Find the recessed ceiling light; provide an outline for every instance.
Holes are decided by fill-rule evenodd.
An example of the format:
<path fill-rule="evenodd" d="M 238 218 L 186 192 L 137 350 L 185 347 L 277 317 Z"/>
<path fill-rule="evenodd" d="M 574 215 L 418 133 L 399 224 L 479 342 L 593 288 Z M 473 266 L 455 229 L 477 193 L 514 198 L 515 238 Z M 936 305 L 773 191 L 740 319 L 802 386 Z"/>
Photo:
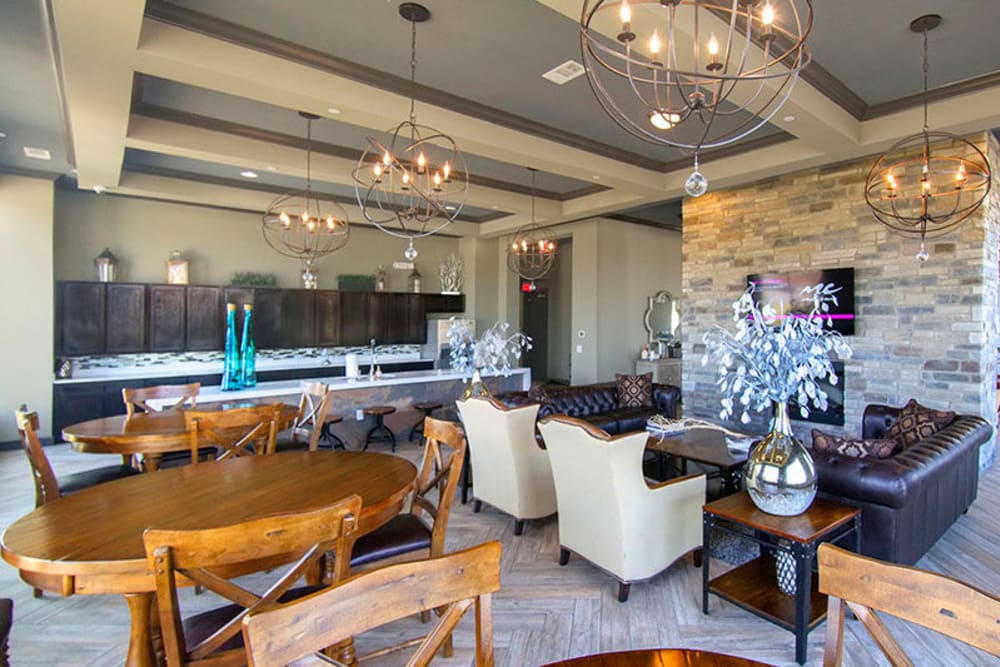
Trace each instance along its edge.
<path fill-rule="evenodd" d="M 52 158 L 49 150 L 39 148 L 24 146 L 23 151 L 26 157 L 35 159 L 48 160 Z"/>
<path fill-rule="evenodd" d="M 593 175 L 592 178 L 592 180 L 597 181 L 601 180 L 601 177 L 598 175 Z"/>
<path fill-rule="evenodd" d="M 783 117 L 783 121 L 786 122 L 792 122 L 796 120 L 796 116 L 790 114 Z"/>
<path fill-rule="evenodd" d="M 453 211 L 457 208 L 453 205 L 449 205 L 451 204 L 445 206 L 445 209 L 449 211 Z"/>
<path fill-rule="evenodd" d="M 328 107 L 327 112 L 333 115 L 339 115 L 342 113 L 341 109 L 334 107 Z"/>
<path fill-rule="evenodd" d="M 274 172 L 278 170 L 277 166 L 271 165 L 266 165 L 265 168 L 266 170 Z"/>
<path fill-rule="evenodd" d="M 7 134 L 3 132 L 0 132 L 0 139 L 6 138 L 7 136 Z"/>
<path fill-rule="evenodd" d="M 258 174 L 255 172 L 250 170 L 246 170 L 239 173 L 243 178 L 254 179 L 258 178 Z"/>
<path fill-rule="evenodd" d="M 493 209 L 495 210 L 499 210 L 499 205 L 493 205 L 492 208 Z"/>

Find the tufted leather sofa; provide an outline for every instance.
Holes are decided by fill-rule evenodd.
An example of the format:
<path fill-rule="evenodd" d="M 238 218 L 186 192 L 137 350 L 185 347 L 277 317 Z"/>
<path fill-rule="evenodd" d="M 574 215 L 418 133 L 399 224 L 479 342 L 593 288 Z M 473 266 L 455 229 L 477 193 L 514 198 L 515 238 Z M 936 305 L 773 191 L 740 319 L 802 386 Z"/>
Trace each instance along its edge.
<path fill-rule="evenodd" d="M 812 453 L 818 472 L 819 496 L 847 503 L 862 509 L 862 553 L 878 559 L 908 565 L 915 563 L 971 505 L 977 495 L 979 448 L 990 439 L 993 430 L 990 424 L 978 416 L 958 415 L 950 424 L 930 437 L 887 459 L 857 459 L 833 453 Z M 862 438 L 883 438 L 902 409 L 878 404 L 866 407 L 863 417 Z"/>
<path fill-rule="evenodd" d="M 644 430 L 648 419 L 657 414 L 672 417 L 676 416 L 681 397 L 680 388 L 670 385 L 653 384 L 653 406 L 641 408 L 618 408 L 617 383 L 600 383 L 587 385 L 560 387 L 534 387 L 528 392 L 509 392 L 495 397 L 509 408 L 534 403 L 540 404 L 538 415 L 539 420 L 554 414 L 562 414 L 581 419 L 600 428 L 611 435 Z"/>

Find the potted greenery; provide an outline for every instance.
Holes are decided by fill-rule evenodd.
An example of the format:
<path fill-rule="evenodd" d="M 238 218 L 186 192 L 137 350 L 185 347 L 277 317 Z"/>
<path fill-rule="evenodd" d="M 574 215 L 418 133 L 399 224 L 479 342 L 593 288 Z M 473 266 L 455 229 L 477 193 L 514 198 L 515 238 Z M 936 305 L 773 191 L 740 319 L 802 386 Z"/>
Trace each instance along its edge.
<path fill-rule="evenodd" d="M 374 275 L 368 274 L 341 274 L 337 276 L 338 284 L 338 289 L 342 291 L 351 291 L 370 292 L 375 291 L 375 279 Z"/>

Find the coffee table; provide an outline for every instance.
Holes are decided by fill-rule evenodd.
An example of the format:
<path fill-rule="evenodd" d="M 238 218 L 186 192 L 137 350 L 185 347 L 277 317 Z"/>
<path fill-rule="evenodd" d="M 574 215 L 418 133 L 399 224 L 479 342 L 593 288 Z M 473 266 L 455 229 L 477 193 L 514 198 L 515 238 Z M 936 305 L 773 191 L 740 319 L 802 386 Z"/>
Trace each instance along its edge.
<path fill-rule="evenodd" d="M 657 457 L 658 473 L 662 480 L 665 476 L 665 465 L 667 457 L 681 460 L 682 474 L 687 474 L 687 463 L 690 461 L 718 468 L 718 473 L 711 475 L 721 477 L 724 495 L 729 495 L 739 490 L 742 477 L 742 471 L 747 459 L 747 453 L 734 453 L 728 448 L 725 433 L 713 429 L 697 428 L 685 430 L 682 434 L 663 436 L 651 434 L 647 440 L 646 449 L 655 453 Z"/>
<path fill-rule="evenodd" d="M 761 556 L 714 579 L 710 577 L 710 557 L 703 558 L 703 613 L 707 615 L 710 592 L 794 633 L 796 641 L 796 661 L 803 665 L 806 659 L 808 632 L 826 618 L 827 596 L 819 593 L 813 573 L 816 550 L 821 542 L 837 542 L 851 536 L 853 550 L 860 553 L 861 539 L 861 511 L 857 508 L 823 499 L 816 499 L 807 511 L 797 516 L 786 517 L 767 514 L 754 505 L 746 491 L 706 504 L 703 509 L 703 546 L 706 554 L 710 553 L 712 538 L 719 533 L 726 533 L 761 545 Z M 796 593 L 792 596 L 781 592 L 777 584 L 775 555 L 778 551 L 790 554 L 795 564 Z M 740 531 L 739 527 L 751 529 L 749 533 Z"/>

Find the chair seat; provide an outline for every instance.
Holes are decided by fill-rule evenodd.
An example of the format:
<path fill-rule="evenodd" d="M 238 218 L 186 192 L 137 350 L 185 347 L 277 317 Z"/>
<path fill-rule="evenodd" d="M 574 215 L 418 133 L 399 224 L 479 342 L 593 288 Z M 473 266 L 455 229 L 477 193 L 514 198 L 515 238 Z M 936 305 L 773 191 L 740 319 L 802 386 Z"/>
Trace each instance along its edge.
<path fill-rule="evenodd" d="M 309 447 L 309 442 L 300 440 L 297 441 L 290 438 L 277 441 L 275 445 L 275 452 L 300 451 L 306 451 Z"/>
<path fill-rule="evenodd" d="M 358 539 L 354 546 L 351 559 L 351 566 L 359 566 L 423 549 L 429 549 L 431 545 L 431 530 L 417 517 L 409 513 L 398 515 L 378 529 Z"/>
<path fill-rule="evenodd" d="M 371 416 L 386 415 L 396 412 L 396 408 L 392 406 L 378 405 L 380 406 L 371 406 L 363 409 L 363 414 Z"/>
<path fill-rule="evenodd" d="M 420 403 L 414 403 L 413 407 L 418 410 L 431 411 L 438 409 L 442 407 L 442 403 L 438 402 L 422 402 Z"/>
<path fill-rule="evenodd" d="M 142 473 L 128 466 L 121 465 L 117 466 L 108 466 L 67 475 L 61 475 L 58 479 L 60 491 L 63 495 L 71 494 L 102 483 L 136 475 Z"/>

